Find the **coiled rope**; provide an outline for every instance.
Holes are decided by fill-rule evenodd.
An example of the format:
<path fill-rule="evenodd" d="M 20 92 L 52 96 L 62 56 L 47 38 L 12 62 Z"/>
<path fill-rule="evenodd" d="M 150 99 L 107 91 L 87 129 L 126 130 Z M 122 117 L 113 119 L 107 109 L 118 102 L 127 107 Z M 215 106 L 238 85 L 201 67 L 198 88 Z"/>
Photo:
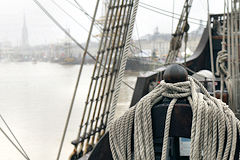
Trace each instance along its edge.
<path fill-rule="evenodd" d="M 228 57 L 228 53 L 226 49 L 226 42 L 225 38 L 226 30 L 226 21 L 229 19 L 226 19 L 226 0 L 224 0 L 224 7 L 223 24 L 223 35 L 221 45 L 222 43 L 222 50 L 218 52 L 217 58 L 216 61 L 216 75 L 220 76 L 221 78 L 221 84 L 220 88 L 221 92 L 221 100 L 223 96 L 224 82 L 225 81 L 228 91 L 229 92 L 231 92 L 229 81 L 230 79 L 230 72 L 228 72 L 228 66 L 230 69 L 229 63 L 227 67 Z M 229 96 L 230 98 L 231 99 L 232 99 L 231 96 Z M 232 94 L 228 94 L 230 95 Z M 228 27 L 229 29 L 229 26 Z"/>
<path fill-rule="evenodd" d="M 210 160 L 221 160 L 234 159 L 238 134 L 240 129 L 240 121 L 236 118 L 234 114 L 226 104 L 210 95 L 200 82 L 189 76 L 188 81 L 176 83 L 167 83 L 163 81 L 151 92 L 140 100 L 139 102 L 121 117 L 109 125 L 109 138 L 110 146 L 114 160 L 131 160 L 133 155 L 135 160 L 155 160 L 152 127 L 151 108 L 164 97 L 167 97 L 172 99 L 167 111 L 164 134 L 164 137 L 161 160 L 167 160 L 167 152 L 169 132 L 172 112 L 175 104 L 179 98 L 187 98 L 193 112 L 191 134 L 191 141 L 190 160 L 197 160 L 201 159 Z M 133 131 L 134 133 L 134 151 L 131 150 L 131 137 Z M 201 93 L 196 90 L 200 88 Z"/>

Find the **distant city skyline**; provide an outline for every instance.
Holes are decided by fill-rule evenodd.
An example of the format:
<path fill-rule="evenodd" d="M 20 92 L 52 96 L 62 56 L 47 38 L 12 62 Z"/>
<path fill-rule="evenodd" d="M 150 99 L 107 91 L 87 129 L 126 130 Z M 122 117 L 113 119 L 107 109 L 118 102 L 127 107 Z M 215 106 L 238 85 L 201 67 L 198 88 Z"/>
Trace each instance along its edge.
<path fill-rule="evenodd" d="M 8 41 L 11 42 L 13 46 L 20 46 L 22 42 L 22 28 L 24 24 L 23 17 L 25 12 L 28 31 L 28 40 L 30 45 L 37 45 L 42 44 L 55 43 L 62 40 L 66 37 L 62 31 L 56 27 L 54 23 L 36 6 L 32 0 L 21 0 L 17 1 L 13 0 L 2 0 L 0 7 L 0 42 L 4 42 Z M 136 24 L 138 30 L 139 36 L 154 33 L 154 28 L 158 27 L 160 33 L 170 33 L 172 29 L 172 19 L 168 17 L 149 11 L 139 5 L 138 14 Z M 73 36 L 81 43 L 85 42 L 88 33 L 76 23 L 51 1 L 54 0 L 39 0 L 46 8 L 65 28 L 69 28 Z M 91 22 L 82 12 L 72 6 L 74 4 L 74 0 L 55 0 L 54 2 L 60 6 L 78 22 L 88 30 Z M 197 1 L 193 1 L 192 9 L 190 13 L 190 17 L 201 19 L 207 21 L 207 8 L 206 1 L 202 0 Z M 140 1 L 165 10 L 172 12 L 173 5 L 173 1 L 155 0 L 140 0 Z M 210 13 L 223 13 L 223 0 L 210 0 Z M 92 16 L 96 1 L 81 0 L 79 2 L 86 11 Z M 175 1 L 175 13 L 180 14 L 183 6 L 184 0 Z M 198 25 L 190 23 L 191 27 L 190 31 L 197 29 Z M 138 35 L 135 30 L 133 37 L 134 39 L 138 39 Z M 99 8 L 99 18 L 101 14 L 101 8 Z M 174 27 L 176 26 L 177 20 L 174 20 Z M 99 33 L 95 28 L 94 33 L 95 34 Z M 199 21 L 195 21 L 193 22 L 199 23 Z"/>

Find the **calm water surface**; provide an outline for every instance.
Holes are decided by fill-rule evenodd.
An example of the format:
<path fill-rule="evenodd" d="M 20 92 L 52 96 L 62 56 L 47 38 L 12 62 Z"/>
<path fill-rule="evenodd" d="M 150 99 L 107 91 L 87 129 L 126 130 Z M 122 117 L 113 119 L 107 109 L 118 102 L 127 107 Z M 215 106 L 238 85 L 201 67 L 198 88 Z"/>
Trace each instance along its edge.
<path fill-rule="evenodd" d="M 79 66 L 65 66 L 57 64 L 45 63 L 39 63 L 35 64 L 29 63 L 12 63 L 0 63 L 0 112 L 14 132 L 32 160 L 51 160 L 56 159 L 56 157 L 65 122 L 72 96 L 78 72 Z M 81 118 L 82 109 L 88 88 L 93 67 L 92 65 L 85 65 L 80 83 L 80 88 L 76 100 L 69 127 L 63 149 L 61 159 L 66 160 L 74 147 L 69 143 L 76 138 L 77 133 Z M 22 157 L 4 136 L 0 132 L 0 160 L 25 160 Z M 119 117 L 128 108 L 133 91 L 128 88 L 124 85 L 122 85 L 122 91 L 120 97 L 119 104 L 120 108 L 117 112 Z M 131 73 L 126 75 L 125 80 L 132 86 L 136 85 L 135 84 L 137 73 Z M 2 121 L 0 121 L 0 126 L 6 131 Z"/>

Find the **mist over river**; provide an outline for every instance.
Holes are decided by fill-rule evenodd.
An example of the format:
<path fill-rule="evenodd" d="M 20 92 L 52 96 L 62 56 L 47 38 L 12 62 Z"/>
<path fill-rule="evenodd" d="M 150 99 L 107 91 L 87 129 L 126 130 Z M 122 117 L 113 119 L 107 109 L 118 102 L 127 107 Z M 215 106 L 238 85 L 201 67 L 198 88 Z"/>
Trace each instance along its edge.
<path fill-rule="evenodd" d="M 9 62 L 5 63 L 0 63 L 0 113 L 5 119 L 32 160 L 51 160 L 56 159 L 57 152 L 60 144 L 60 141 L 69 108 L 75 85 L 79 68 L 79 65 L 62 65 L 51 63 L 45 63 L 41 62 L 34 64 L 30 62 L 22 62 L 16 63 Z M 80 84 L 71 118 L 62 153 L 61 160 L 66 160 L 72 151 L 73 147 L 70 142 L 75 139 L 77 135 L 78 127 L 80 123 L 82 112 L 92 73 L 93 65 L 85 65 L 81 79 Z M 2 133 L 0 133 L 0 160 L 24 160 L 20 153 L 15 149 Z M 117 112 L 119 117 L 129 106 L 133 92 L 133 91 L 124 85 L 122 87 L 119 103 L 120 108 Z M 138 73 L 127 73 L 124 80 L 134 87 L 135 85 L 136 77 Z M 0 126 L 5 132 L 7 130 L 2 121 L 0 121 Z"/>

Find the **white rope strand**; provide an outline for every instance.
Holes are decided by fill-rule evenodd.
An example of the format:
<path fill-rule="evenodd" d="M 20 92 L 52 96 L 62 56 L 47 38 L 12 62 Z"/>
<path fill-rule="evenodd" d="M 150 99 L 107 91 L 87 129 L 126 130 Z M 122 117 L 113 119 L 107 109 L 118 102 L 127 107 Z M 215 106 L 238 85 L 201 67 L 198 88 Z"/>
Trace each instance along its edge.
<path fill-rule="evenodd" d="M 240 123 L 228 106 L 220 100 L 210 96 L 206 89 L 205 89 L 201 83 L 191 77 L 189 77 L 187 82 L 171 83 L 167 83 L 163 81 L 151 92 L 140 100 L 139 102 L 121 117 L 109 125 L 109 138 L 110 146 L 114 160 L 132 160 L 131 156 L 134 156 L 134 160 L 154 160 L 155 158 L 152 129 L 151 108 L 157 103 L 156 99 L 161 100 L 164 96 L 172 99 L 168 108 L 166 117 L 162 151 L 161 160 L 167 160 L 169 134 L 172 112 L 175 104 L 179 98 L 187 98 L 193 112 L 191 134 L 191 141 L 190 160 L 197 160 L 201 159 L 206 160 L 223 160 L 234 159 L 235 153 L 240 148 L 236 148 L 237 139 L 240 127 Z M 134 132 L 134 151 L 131 150 L 131 137 Z M 201 93 L 196 89 L 200 88 Z"/>
<path fill-rule="evenodd" d="M 133 7 L 133 11 L 131 17 L 129 28 L 127 35 L 126 44 L 123 53 L 122 59 L 120 65 L 120 67 L 118 75 L 117 80 L 114 87 L 115 91 L 114 90 L 113 96 L 114 98 L 110 109 L 110 113 L 108 119 L 108 124 L 110 124 L 114 118 L 116 108 L 120 91 L 122 81 L 124 76 L 125 68 L 129 52 L 130 45 L 131 43 L 131 39 L 134 27 L 134 25 L 137 13 L 139 2 L 139 0 L 135 0 L 134 3 Z M 108 131 L 108 126 L 107 129 Z"/>

